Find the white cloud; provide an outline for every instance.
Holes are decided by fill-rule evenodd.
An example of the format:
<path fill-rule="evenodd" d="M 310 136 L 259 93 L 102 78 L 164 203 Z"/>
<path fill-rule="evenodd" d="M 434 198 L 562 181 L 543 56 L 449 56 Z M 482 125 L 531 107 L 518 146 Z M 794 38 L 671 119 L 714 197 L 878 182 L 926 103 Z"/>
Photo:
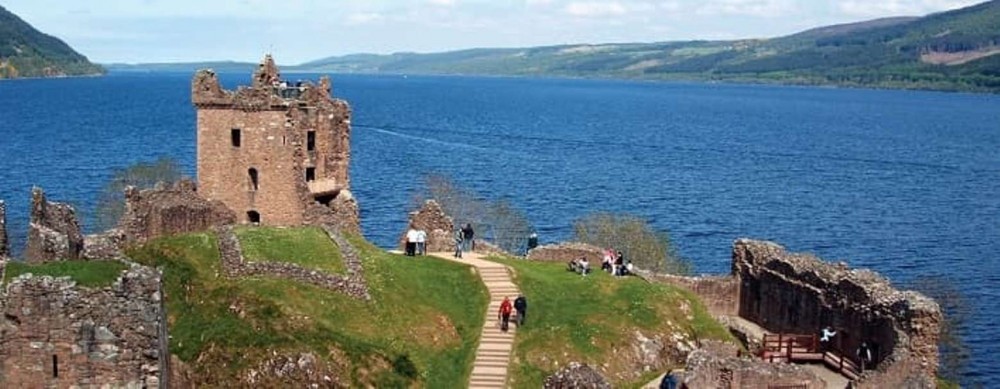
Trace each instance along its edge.
<path fill-rule="evenodd" d="M 348 15 L 345 21 L 348 25 L 360 25 L 367 24 L 379 21 L 384 19 L 384 17 L 381 13 L 373 12 L 361 12 Z"/>
<path fill-rule="evenodd" d="M 435 6 L 447 7 L 451 7 L 455 5 L 456 5 L 456 0 L 427 0 L 428 3 Z"/>
<path fill-rule="evenodd" d="M 837 9 L 843 14 L 860 17 L 876 17 L 909 15 L 918 16 L 930 13 L 969 6 L 980 2 L 982 0 L 842 0 L 836 2 Z"/>
<path fill-rule="evenodd" d="M 575 2 L 568 4 L 564 9 L 567 14 L 578 17 L 593 17 L 616 16 L 624 15 L 628 12 L 627 8 L 621 3 L 616 1 L 610 2 Z"/>
<path fill-rule="evenodd" d="M 701 15 L 736 15 L 762 17 L 777 17 L 793 13 L 797 10 L 797 6 L 794 0 L 710 0 L 697 9 L 697 13 Z"/>

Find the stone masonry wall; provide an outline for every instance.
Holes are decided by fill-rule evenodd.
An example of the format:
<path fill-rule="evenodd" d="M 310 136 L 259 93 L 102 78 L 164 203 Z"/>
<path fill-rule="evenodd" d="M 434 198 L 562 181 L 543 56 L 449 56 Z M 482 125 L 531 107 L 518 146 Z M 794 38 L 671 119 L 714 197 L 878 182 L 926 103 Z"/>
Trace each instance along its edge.
<path fill-rule="evenodd" d="M 299 225 L 306 221 L 305 208 L 314 201 L 322 201 L 345 219 L 344 223 L 356 223 L 357 215 L 356 204 L 332 203 L 343 192 L 349 196 L 350 124 L 351 110 L 346 102 L 331 97 L 329 79 L 323 78 L 318 86 L 307 82 L 300 88 L 279 88 L 280 75 L 272 59 L 267 56 L 254 76 L 253 85 L 232 91 L 222 89 L 215 74 L 210 71 L 198 71 L 192 82 L 192 100 L 197 109 L 197 156 L 199 191 L 206 199 L 221 201 L 236 213 L 239 222 L 249 222 L 249 212 L 259 212 L 261 223 L 269 225 Z M 251 182 L 250 169 L 257 171 L 258 183 L 255 190 Z M 239 145 L 234 144 L 232 133 L 236 129 L 240 134 Z M 307 183 L 307 170 L 312 170 L 315 181 Z M 311 190 L 310 184 L 319 184 L 316 192 Z M 309 141 L 309 132 L 314 134 L 313 142 Z M 344 230 L 361 230 L 359 226 Z"/>
<path fill-rule="evenodd" d="M 869 371 L 858 383 L 878 377 L 881 384 L 902 385 L 902 381 L 887 382 L 892 376 L 902 380 L 912 366 L 919 366 L 918 376 L 926 383 L 932 383 L 937 372 L 938 360 L 937 344 L 942 317 L 940 309 L 935 301 L 915 292 L 897 290 L 884 278 L 869 270 L 850 270 L 843 264 L 830 264 L 808 255 L 786 253 L 783 247 L 773 243 L 740 239 L 733 244 L 733 273 L 740 281 L 740 316 L 757 323 L 771 332 L 815 334 L 828 324 L 838 331 L 833 347 L 842 355 L 855 359 L 855 351 L 863 340 L 873 345 L 878 371 Z"/>
<path fill-rule="evenodd" d="M 719 355 L 710 349 L 697 349 L 690 353 L 687 359 L 686 370 L 680 377 L 681 387 L 694 389 L 703 388 L 736 389 L 767 389 L 783 387 L 791 388 L 826 389 L 826 383 L 810 371 L 797 365 L 768 363 L 763 361 L 738 358 L 728 355 Z"/>
<path fill-rule="evenodd" d="M 79 259 L 84 245 L 84 239 L 79 226 L 74 209 L 67 204 L 48 202 L 42 189 L 35 187 L 32 192 L 32 204 L 27 246 L 24 255 L 27 262 L 32 263 L 40 263 L 52 261 L 73 260 Z"/>
<path fill-rule="evenodd" d="M 740 282 L 733 276 L 710 276 L 688 277 L 656 273 L 640 270 L 636 272 L 648 281 L 660 282 L 688 289 L 697 295 L 712 316 L 736 316 L 739 312 L 739 301 Z"/>
<path fill-rule="evenodd" d="M 141 191 L 133 187 L 127 188 L 125 192 L 125 211 L 119 225 L 125 240 L 129 242 L 143 242 L 156 237 L 188 232 L 204 231 L 216 226 L 236 223 L 236 215 L 220 201 L 209 201 L 202 198 L 197 194 L 193 181 L 182 180 L 168 187 L 161 187 Z"/>
<path fill-rule="evenodd" d="M 567 262 L 582 257 L 586 257 L 593 267 L 599 268 L 603 259 L 603 250 L 599 247 L 584 243 L 572 242 L 562 243 L 539 246 L 529 251 L 527 255 L 527 260 Z"/>
<path fill-rule="evenodd" d="M 340 249 L 347 271 L 347 276 L 326 273 L 322 271 L 312 270 L 287 262 L 249 262 L 244 259 L 239 240 L 233 231 L 231 226 L 224 226 L 216 228 L 222 268 L 224 273 L 228 277 L 268 276 L 289 279 L 340 292 L 354 298 L 366 300 L 370 298 L 359 254 L 355 248 L 335 230 L 328 226 L 322 226 L 328 235 Z"/>
<path fill-rule="evenodd" d="M 21 388 L 46 387 L 165 387 L 169 386 L 165 358 L 169 358 L 163 312 L 161 274 L 154 269 L 136 265 L 127 271 L 111 286 L 103 288 L 82 288 L 67 278 L 23 275 L 11 281 L 0 294 L 0 345 L 0 387 Z"/>
<path fill-rule="evenodd" d="M 406 232 L 411 228 L 419 230 L 424 230 L 427 234 L 426 244 L 428 252 L 453 252 L 455 245 L 454 237 L 455 235 L 455 228 L 452 218 L 445 213 L 438 202 L 432 199 L 425 201 L 421 208 L 409 213 L 409 221 L 400 238 L 400 249 L 405 249 Z"/>

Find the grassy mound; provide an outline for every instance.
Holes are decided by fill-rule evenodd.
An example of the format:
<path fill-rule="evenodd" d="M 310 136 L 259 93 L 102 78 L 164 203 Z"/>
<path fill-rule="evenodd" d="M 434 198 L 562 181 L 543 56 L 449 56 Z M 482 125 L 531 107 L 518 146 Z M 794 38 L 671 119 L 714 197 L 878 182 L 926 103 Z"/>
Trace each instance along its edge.
<path fill-rule="evenodd" d="M 22 274 L 31 273 L 35 275 L 44 275 L 56 277 L 68 276 L 80 286 L 89 287 L 101 287 L 110 286 L 129 266 L 117 261 L 63 261 L 32 265 L 21 262 L 7 262 L 3 283 L 5 284 Z"/>
<path fill-rule="evenodd" d="M 344 387 L 465 387 L 483 321 L 482 307 L 487 303 L 487 294 L 476 275 L 465 266 L 441 260 L 423 259 L 416 261 L 389 254 L 359 238 L 349 238 L 361 253 L 365 274 L 373 301 L 365 302 L 313 286 L 271 277 L 229 279 L 222 276 L 216 239 L 210 232 L 161 239 L 129 252 L 131 257 L 144 264 L 163 267 L 171 338 L 171 352 L 189 365 L 195 384 L 214 387 L 246 386 L 246 376 L 272 359 L 275 354 L 292 355 L 308 351 L 318 357 L 317 369 Z M 308 247 L 298 247 L 293 251 L 279 251 L 284 258 L 299 260 L 298 253 L 326 251 Z M 249 243 L 245 240 L 242 247 L 261 247 L 263 252 L 285 244 L 280 242 Z M 296 379 L 287 377 L 285 382 L 264 379 L 254 384 L 261 386 L 291 385 Z M 290 229 L 291 234 L 310 235 L 300 229 Z"/>
<path fill-rule="evenodd" d="M 630 361 L 632 350 L 630 343 L 636 330 L 650 338 L 659 335 L 669 340 L 673 334 L 684 335 L 686 339 L 732 339 L 727 330 L 715 321 L 696 297 L 688 291 L 667 285 L 649 283 L 637 277 L 615 278 L 606 273 L 597 271 L 585 278 L 567 271 L 563 263 L 539 262 L 497 259 L 515 270 L 515 281 L 528 300 L 527 323 L 517 332 L 510 383 L 516 388 L 539 388 L 546 377 L 571 361 L 584 362 L 596 368 L 617 387 L 639 386 L 649 381 L 662 371 L 635 376 L 635 367 Z"/>
<path fill-rule="evenodd" d="M 258 262 L 269 261 L 294 263 L 308 269 L 319 270 L 332 274 L 344 274 L 345 266 L 340 256 L 339 251 L 323 230 L 317 227 L 287 228 L 263 227 L 239 227 L 234 230 L 240 241 L 246 261 Z"/>

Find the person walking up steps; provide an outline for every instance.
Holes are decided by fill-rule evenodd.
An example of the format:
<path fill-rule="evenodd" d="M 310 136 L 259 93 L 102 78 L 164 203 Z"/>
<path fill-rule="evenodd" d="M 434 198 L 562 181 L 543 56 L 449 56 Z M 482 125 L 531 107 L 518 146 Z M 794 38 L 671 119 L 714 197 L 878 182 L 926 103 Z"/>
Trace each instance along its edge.
<path fill-rule="evenodd" d="M 509 322 L 510 316 L 512 312 L 512 305 L 509 297 L 504 297 L 504 299 L 499 307 L 498 318 L 500 321 L 501 326 L 500 330 L 507 333 L 509 326 Z"/>
<path fill-rule="evenodd" d="M 466 223 L 468 224 L 462 229 L 463 239 L 463 245 L 464 251 L 475 251 L 474 242 L 474 231 L 470 223 Z"/>
<path fill-rule="evenodd" d="M 523 295 L 519 295 L 514 301 L 513 306 L 517 313 L 517 326 L 519 327 L 524 324 L 527 306 L 526 299 Z"/>

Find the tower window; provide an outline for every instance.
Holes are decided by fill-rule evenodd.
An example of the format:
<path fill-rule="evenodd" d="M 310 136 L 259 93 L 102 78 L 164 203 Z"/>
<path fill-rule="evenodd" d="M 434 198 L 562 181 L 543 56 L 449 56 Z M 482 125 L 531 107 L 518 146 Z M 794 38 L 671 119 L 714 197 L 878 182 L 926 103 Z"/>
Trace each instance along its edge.
<path fill-rule="evenodd" d="M 241 130 L 237 128 L 233 128 L 235 129 L 231 129 L 231 143 L 233 147 L 241 147 Z"/>
<path fill-rule="evenodd" d="M 307 151 L 315 151 L 316 135 L 315 131 L 308 131 L 307 134 Z"/>
<path fill-rule="evenodd" d="M 260 224 L 261 220 L 261 216 L 260 216 L 259 212 L 252 210 L 247 212 L 247 216 L 249 223 L 256 224 Z"/>
<path fill-rule="evenodd" d="M 250 181 L 250 189 L 253 191 L 257 191 L 259 188 L 259 182 L 258 171 L 254 168 L 249 168 L 248 173 Z"/>
<path fill-rule="evenodd" d="M 315 180 L 315 172 L 316 168 L 314 167 L 307 167 L 305 170 L 305 178 L 307 182 L 311 182 Z"/>
<path fill-rule="evenodd" d="M 53 378 L 58 378 L 58 359 L 57 355 L 52 355 L 52 364 Z"/>

